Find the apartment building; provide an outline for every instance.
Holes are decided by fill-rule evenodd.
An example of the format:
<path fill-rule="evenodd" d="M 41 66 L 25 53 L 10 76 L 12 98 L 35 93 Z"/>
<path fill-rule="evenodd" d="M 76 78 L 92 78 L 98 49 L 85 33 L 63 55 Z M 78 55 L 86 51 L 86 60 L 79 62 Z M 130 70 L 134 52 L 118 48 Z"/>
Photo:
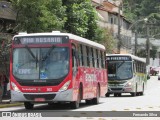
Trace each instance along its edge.
<path fill-rule="evenodd" d="M 99 21 L 98 22 L 99 26 L 106 28 L 108 28 L 114 37 L 117 41 L 117 44 L 119 40 L 118 38 L 119 32 L 120 34 L 120 38 L 121 42 L 120 43 L 120 53 L 132 53 L 131 44 L 131 39 L 133 35 L 131 30 L 129 28 L 132 23 L 126 19 L 124 15 L 123 16 L 122 7 L 122 1 L 118 0 L 117 1 L 109 0 L 92 0 L 92 2 L 96 9 L 97 13 L 99 17 Z M 118 30 L 120 27 L 120 33 Z M 115 48 L 117 48 L 117 45 L 115 45 Z M 116 51 L 118 50 L 113 50 Z"/>

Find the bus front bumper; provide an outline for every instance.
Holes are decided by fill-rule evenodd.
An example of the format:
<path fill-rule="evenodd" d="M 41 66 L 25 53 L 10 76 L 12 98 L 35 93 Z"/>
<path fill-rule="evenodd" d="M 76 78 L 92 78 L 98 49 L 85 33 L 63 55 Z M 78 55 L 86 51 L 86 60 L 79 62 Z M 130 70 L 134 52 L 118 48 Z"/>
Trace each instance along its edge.
<path fill-rule="evenodd" d="M 71 89 L 68 90 L 60 92 L 56 92 L 40 93 L 24 93 L 11 90 L 11 101 L 16 102 L 26 102 L 24 101 L 33 102 L 59 102 L 63 101 L 61 102 L 73 101 L 73 90 Z"/>
<path fill-rule="evenodd" d="M 107 94 L 108 93 L 110 94 L 115 93 L 129 93 L 134 92 L 134 89 L 131 87 L 122 87 L 124 88 L 120 87 L 116 87 L 110 88 L 109 86 Z"/>

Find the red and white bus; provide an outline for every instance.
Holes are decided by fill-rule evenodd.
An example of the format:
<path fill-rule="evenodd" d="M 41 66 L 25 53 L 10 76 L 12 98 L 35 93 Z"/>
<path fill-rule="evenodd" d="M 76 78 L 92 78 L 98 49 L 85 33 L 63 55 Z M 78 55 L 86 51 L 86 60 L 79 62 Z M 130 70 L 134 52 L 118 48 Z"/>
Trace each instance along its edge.
<path fill-rule="evenodd" d="M 10 64 L 10 79 L 11 97 L 11 101 L 24 102 L 25 109 L 31 109 L 34 107 L 34 103 L 46 103 L 51 104 L 57 102 L 63 102 L 70 103 L 73 109 L 78 108 L 81 100 L 85 100 L 87 104 L 90 103 L 95 104 L 99 104 L 99 97 L 106 95 L 107 89 L 107 74 L 105 66 L 105 47 L 102 45 L 97 43 L 75 35 L 67 33 L 61 33 L 56 31 L 51 33 L 37 33 L 29 34 L 25 33 L 13 36 L 12 45 Z"/>

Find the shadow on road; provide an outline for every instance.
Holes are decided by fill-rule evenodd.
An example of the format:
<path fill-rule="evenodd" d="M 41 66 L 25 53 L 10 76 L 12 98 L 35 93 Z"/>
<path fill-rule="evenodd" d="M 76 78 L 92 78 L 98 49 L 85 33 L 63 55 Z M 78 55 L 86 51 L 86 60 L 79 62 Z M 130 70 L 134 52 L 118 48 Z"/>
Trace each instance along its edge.
<path fill-rule="evenodd" d="M 34 111 L 43 110 L 50 110 L 48 111 L 52 110 L 53 112 L 53 110 L 58 111 L 71 111 L 76 109 L 72 109 L 69 103 L 53 103 L 51 104 L 42 104 L 38 105 L 37 103 L 37 105 L 35 104 L 34 108 L 31 110 L 28 111 L 33 111 L 36 110 Z M 85 102 L 81 102 L 83 103 L 80 103 L 80 107 L 78 108 L 84 108 L 92 106 L 96 106 L 94 105 L 87 105 Z M 18 110 L 16 111 L 27 111 L 25 108 L 24 109 Z M 103 104 L 103 102 L 102 102 L 97 105 L 102 104 Z"/>
<path fill-rule="evenodd" d="M 106 98 L 118 98 L 131 97 L 141 97 L 145 95 L 139 95 L 139 94 L 136 96 L 132 96 L 129 94 L 123 94 L 120 96 L 115 96 L 112 94 L 108 97 Z"/>

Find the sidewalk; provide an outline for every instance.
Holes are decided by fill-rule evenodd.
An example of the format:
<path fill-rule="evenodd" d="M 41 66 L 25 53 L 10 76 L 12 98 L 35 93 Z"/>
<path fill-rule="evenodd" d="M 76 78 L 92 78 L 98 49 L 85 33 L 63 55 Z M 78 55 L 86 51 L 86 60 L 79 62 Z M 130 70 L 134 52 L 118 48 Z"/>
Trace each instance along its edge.
<path fill-rule="evenodd" d="M 23 105 L 23 103 L 15 102 L 11 102 L 10 90 L 9 92 L 8 90 L 7 95 L 3 96 L 2 101 L 1 103 L 0 101 L 0 108 L 11 107 Z"/>

